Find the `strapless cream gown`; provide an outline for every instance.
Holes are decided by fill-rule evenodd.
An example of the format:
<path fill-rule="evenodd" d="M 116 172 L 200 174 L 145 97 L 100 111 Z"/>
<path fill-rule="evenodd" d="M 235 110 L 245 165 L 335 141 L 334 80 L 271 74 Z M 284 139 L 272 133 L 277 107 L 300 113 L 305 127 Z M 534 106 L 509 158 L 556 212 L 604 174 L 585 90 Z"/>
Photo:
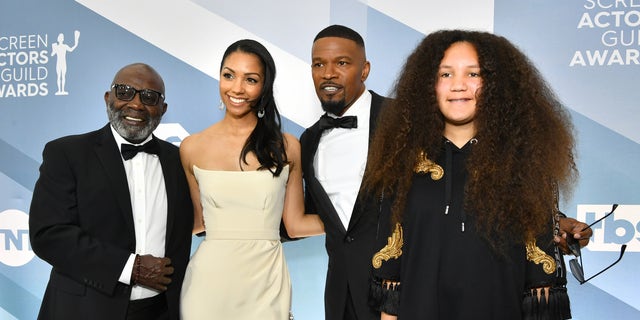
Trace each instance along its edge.
<path fill-rule="evenodd" d="M 218 171 L 206 170 L 193 166 L 194 174 L 198 182 L 206 230 L 206 236 L 189 262 L 182 288 L 181 299 L 181 319 L 267 320 L 289 320 L 291 301 L 291 283 L 280 239 L 279 230 L 283 209 L 286 185 L 290 169 L 286 165 L 279 177 L 273 177 L 272 173 L 266 170 L 258 171 Z"/>

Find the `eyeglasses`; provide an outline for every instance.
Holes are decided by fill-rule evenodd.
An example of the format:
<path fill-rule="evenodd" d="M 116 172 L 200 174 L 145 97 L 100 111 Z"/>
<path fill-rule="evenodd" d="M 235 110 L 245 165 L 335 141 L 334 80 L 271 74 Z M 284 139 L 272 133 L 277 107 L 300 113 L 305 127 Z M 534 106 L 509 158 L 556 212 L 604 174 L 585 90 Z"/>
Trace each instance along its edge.
<path fill-rule="evenodd" d="M 120 100 L 125 101 L 129 101 L 133 100 L 136 94 L 139 92 L 140 100 L 143 104 L 151 106 L 155 106 L 159 103 L 161 98 L 164 99 L 164 95 L 159 92 L 154 90 L 148 89 L 137 90 L 131 86 L 123 84 L 113 84 L 110 88 L 115 90 L 116 97 Z"/>
<path fill-rule="evenodd" d="M 601 274 L 616 264 L 621 260 L 623 256 L 627 246 L 626 244 L 622 245 L 620 251 L 620 255 L 618 259 L 607 267 L 589 278 L 585 279 L 584 274 L 581 252 L 580 247 L 578 240 L 571 237 L 567 237 L 567 241 L 571 251 L 578 258 L 574 258 L 569 261 L 570 268 L 572 273 L 576 279 L 581 285 Z M 601 218 L 597 220 L 588 226 L 582 229 L 581 232 L 592 227 L 592 226 L 606 218 L 612 214 L 618 206 L 618 204 L 614 204 L 611 211 Z"/>

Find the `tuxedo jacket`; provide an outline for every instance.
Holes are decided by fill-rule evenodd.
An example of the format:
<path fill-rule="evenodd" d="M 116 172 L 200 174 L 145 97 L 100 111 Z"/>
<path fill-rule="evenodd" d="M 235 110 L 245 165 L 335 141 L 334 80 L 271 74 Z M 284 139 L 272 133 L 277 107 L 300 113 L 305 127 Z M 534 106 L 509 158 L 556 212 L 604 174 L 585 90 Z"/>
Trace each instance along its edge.
<path fill-rule="evenodd" d="M 135 252 L 136 243 L 130 195 L 124 165 L 109 124 L 102 129 L 84 134 L 60 138 L 46 144 L 40 169 L 40 176 L 35 186 L 30 209 L 29 224 L 32 249 L 41 258 L 53 266 L 42 303 L 38 319 L 125 319 L 131 290 L 131 286 L 123 284 L 118 281 L 129 255 Z M 190 252 L 193 221 L 193 209 L 185 176 L 180 162 L 178 147 L 154 137 L 160 145 L 159 158 L 164 176 L 168 205 L 165 256 L 171 259 L 174 270 L 166 295 L 171 319 L 179 319 L 180 290 Z"/>
<path fill-rule="evenodd" d="M 329 260 L 325 288 L 325 318 L 330 320 L 342 319 L 349 291 L 359 320 L 376 319 L 376 313 L 367 304 L 371 267 L 371 260 L 374 253 L 378 215 L 377 200 L 360 193 L 355 204 L 348 228 L 345 228 L 328 196 L 320 183 L 315 176 L 315 171 L 313 166 L 315 154 L 322 133 L 317 122 L 304 131 L 300 139 L 301 144 L 303 176 L 305 184 L 305 204 L 307 212 L 318 213 L 323 221 L 326 235 L 326 248 Z M 388 99 L 371 91 L 372 99 L 370 111 L 370 127 L 369 138 L 371 142 L 376 125 L 378 116 L 383 104 Z M 377 312 L 377 320 L 381 316 Z"/>

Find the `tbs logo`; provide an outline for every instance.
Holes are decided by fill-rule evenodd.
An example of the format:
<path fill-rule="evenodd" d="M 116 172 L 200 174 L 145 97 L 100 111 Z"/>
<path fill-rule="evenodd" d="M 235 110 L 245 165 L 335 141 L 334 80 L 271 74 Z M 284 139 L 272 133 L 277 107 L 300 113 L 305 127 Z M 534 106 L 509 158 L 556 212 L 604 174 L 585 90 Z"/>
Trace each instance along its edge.
<path fill-rule="evenodd" d="M 593 235 L 587 247 L 590 251 L 609 251 L 614 252 L 619 251 L 622 244 L 627 244 L 627 251 L 640 252 L 640 238 L 636 235 L 640 235 L 640 205 L 628 205 L 620 204 L 613 214 L 591 227 L 593 231 Z M 577 220 L 590 224 L 612 211 L 612 205 L 577 205 Z"/>

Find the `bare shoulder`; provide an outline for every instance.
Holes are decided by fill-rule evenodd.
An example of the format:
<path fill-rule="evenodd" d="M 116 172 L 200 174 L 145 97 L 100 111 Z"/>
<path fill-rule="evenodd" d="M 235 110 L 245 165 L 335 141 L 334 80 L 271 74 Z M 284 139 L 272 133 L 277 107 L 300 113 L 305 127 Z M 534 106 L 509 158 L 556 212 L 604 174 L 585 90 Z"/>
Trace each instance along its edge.
<path fill-rule="evenodd" d="M 300 148 L 300 143 L 298 139 L 294 136 L 291 134 L 287 133 L 283 133 L 284 141 L 287 152 L 288 153 L 290 149 L 298 149 L 298 153 Z"/>
<path fill-rule="evenodd" d="M 285 143 L 291 142 L 292 143 L 298 143 L 299 145 L 299 140 L 293 135 L 289 133 L 285 132 L 284 134 L 283 132 L 283 136 L 285 140 Z"/>
<path fill-rule="evenodd" d="M 216 130 L 216 125 L 214 124 L 199 132 L 190 135 L 183 139 L 180 145 L 180 150 L 182 154 L 190 154 L 194 152 L 199 152 L 202 150 L 201 145 L 209 143 L 207 141 L 212 134 L 215 134 Z"/>
<path fill-rule="evenodd" d="M 287 133 L 283 133 L 284 140 L 285 146 L 285 150 L 288 160 L 293 167 L 297 167 L 297 165 L 300 161 L 301 155 L 300 147 L 300 143 L 296 137 L 292 135 Z"/>
<path fill-rule="evenodd" d="M 196 133 L 186 137 L 181 141 L 180 146 L 180 153 L 183 154 L 189 153 L 193 148 L 195 144 L 197 144 L 198 137 L 198 133 Z"/>

